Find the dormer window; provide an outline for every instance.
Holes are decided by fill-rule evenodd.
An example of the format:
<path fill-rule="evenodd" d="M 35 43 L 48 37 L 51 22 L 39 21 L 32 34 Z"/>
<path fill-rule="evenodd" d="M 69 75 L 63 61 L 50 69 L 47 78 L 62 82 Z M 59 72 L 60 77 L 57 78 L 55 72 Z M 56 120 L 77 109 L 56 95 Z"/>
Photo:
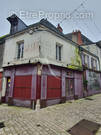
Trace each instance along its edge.
<path fill-rule="evenodd" d="M 16 16 L 12 16 L 11 19 L 9 16 L 8 20 L 10 21 L 11 25 L 11 32 L 10 30 L 11 34 L 12 34 L 17 32 L 18 30 L 18 18 Z"/>
<path fill-rule="evenodd" d="M 10 22 L 11 26 L 10 30 L 10 34 L 15 34 L 15 33 L 20 31 L 28 27 L 27 26 L 19 17 L 18 17 L 14 14 L 6 19 Z"/>
<path fill-rule="evenodd" d="M 24 42 L 21 42 L 17 43 L 17 59 L 23 58 L 24 50 Z"/>

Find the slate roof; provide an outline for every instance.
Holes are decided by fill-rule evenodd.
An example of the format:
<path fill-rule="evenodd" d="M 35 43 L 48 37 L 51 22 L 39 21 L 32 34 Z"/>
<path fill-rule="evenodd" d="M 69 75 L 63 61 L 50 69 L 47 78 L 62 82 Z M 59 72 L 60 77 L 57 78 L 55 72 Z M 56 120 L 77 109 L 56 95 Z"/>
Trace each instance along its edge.
<path fill-rule="evenodd" d="M 60 35 L 65 37 L 66 39 L 65 35 L 66 34 L 64 34 L 57 29 L 56 26 L 55 26 L 46 19 L 41 19 L 39 22 L 28 26 L 28 28 L 36 26 L 42 25 L 55 32 Z M 70 40 L 69 38 L 68 40 Z"/>
<path fill-rule="evenodd" d="M 38 22 L 28 26 L 26 24 L 27 27 L 26 28 L 16 32 L 16 33 L 12 34 L 9 34 L 4 36 L 0 38 L 0 44 L 4 42 L 5 42 L 5 38 L 9 36 L 14 35 L 17 33 L 25 31 L 26 30 L 30 28 L 35 27 L 42 25 L 51 30 L 58 34 L 66 39 L 67 39 L 73 42 L 72 40 L 65 36 L 65 34 L 61 32 L 51 23 L 46 19 L 42 19 Z M 13 16 L 14 18 L 14 16 L 18 18 L 16 15 L 12 15 L 11 18 Z M 75 45 L 77 44 L 75 43 L 74 43 Z M 19 19 L 21 20 L 20 17 Z M 7 19 L 8 19 L 8 18 L 7 17 Z"/>
<path fill-rule="evenodd" d="M 28 26 L 24 29 L 20 31 L 18 31 L 15 33 L 14 34 L 18 33 L 33 27 L 38 27 L 36 26 L 42 25 L 51 30 L 63 37 L 68 40 L 72 42 L 76 45 L 77 44 L 73 42 L 72 39 L 72 33 L 66 34 L 65 34 L 61 32 L 51 23 L 46 19 L 41 19 L 40 21 L 34 24 Z M 89 44 L 93 44 L 93 42 L 85 36 L 82 34 L 82 39 L 84 44 L 88 45 Z M 3 39 L 0 39 L 0 42 L 3 42 L 5 40 L 5 36 Z M 8 34 L 7 37 L 11 35 L 9 34 Z M 20 19 L 20 18 L 19 17 L 19 19 Z"/>
<path fill-rule="evenodd" d="M 55 26 L 46 19 L 42 19 L 38 22 L 33 24 L 26 27 L 26 28 L 16 32 L 17 33 L 12 34 L 8 34 L 10 35 L 8 36 L 13 35 L 20 32 L 24 31 L 30 28 L 35 27 L 42 25 L 51 30 L 58 34 L 66 39 L 69 39 L 67 40 L 74 42 L 72 40 L 65 36 L 65 34 L 59 31 L 56 27 L 57 26 Z M 74 44 L 76 44 L 75 42 Z"/>
<path fill-rule="evenodd" d="M 79 45 L 78 44 L 72 41 L 72 33 L 66 34 L 65 34 L 61 32 L 51 23 L 46 19 L 42 19 L 38 22 L 28 26 L 24 29 L 13 34 L 15 35 L 17 33 L 22 32 L 30 28 L 35 27 L 42 25 L 51 30 L 63 37 L 71 42 L 75 45 Z M 82 34 L 82 39 L 84 43 L 84 44 L 88 45 L 89 44 L 93 44 L 93 42 L 85 36 Z M 5 42 L 6 37 L 12 36 L 10 35 L 12 34 L 8 34 L 0 38 L 0 44 L 4 42 Z M 81 49 L 87 51 L 89 54 L 90 52 L 86 50 L 80 46 L 79 46 Z M 93 54 L 91 53 L 91 55 L 95 55 Z"/>
<path fill-rule="evenodd" d="M 44 25 L 45 26 L 51 30 L 63 36 L 66 36 L 61 32 L 51 23 L 46 19 L 42 19 L 41 21 L 40 19 L 40 24 Z"/>
<path fill-rule="evenodd" d="M 101 41 L 97 41 L 99 42 L 96 42 L 96 45 L 101 48 Z"/>
<path fill-rule="evenodd" d="M 87 45 L 94 44 L 94 42 L 93 42 L 85 36 L 86 35 L 81 34 L 81 39 L 82 37 L 83 44 Z M 65 34 L 65 36 L 71 40 L 72 40 L 72 33 L 68 33 L 70 34 Z"/>

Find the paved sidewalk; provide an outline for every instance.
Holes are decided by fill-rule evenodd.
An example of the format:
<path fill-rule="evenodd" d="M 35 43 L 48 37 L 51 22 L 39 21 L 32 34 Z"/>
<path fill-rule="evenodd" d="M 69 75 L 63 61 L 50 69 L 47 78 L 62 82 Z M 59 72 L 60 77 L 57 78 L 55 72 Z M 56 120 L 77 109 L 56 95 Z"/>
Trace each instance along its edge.
<path fill-rule="evenodd" d="M 5 127 L 1 129 L 0 130 L 0 135 L 70 135 L 65 131 L 67 130 L 73 126 L 78 122 L 83 119 L 85 119 L 93 121 L 101 124 L 101 94 L 90 97 L 88 100 L 82 99 L 75 101 L 68 102 L 64 104 L 61 104 L 48 107 L 44 109 L 38 110 L 40 111 L 35 111 L 27 108 L 17 107 L 8 107 L 6 104 L 0 105 L 0 122 L 4 121 Z M 100 129 L 97 135 L 101 135 L 101 129 Z"/>

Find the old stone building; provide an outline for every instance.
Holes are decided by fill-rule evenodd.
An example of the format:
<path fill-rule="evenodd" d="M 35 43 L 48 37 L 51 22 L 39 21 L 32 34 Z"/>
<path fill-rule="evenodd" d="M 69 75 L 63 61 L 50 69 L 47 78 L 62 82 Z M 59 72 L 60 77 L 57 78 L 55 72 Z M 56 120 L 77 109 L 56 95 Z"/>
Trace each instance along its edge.
<path fill-rule="evenodd" d="M 6 36 L 0 37 L 0 103 L 1 101 L 2 92 L 1 94 L 2 91 L 2 87 L 3 75 L 3 67 L 2 69 L 3 59 L 4 50 L 5 38 L 9 35 L 4 35 Z"/>
<path fill-rule="evenodd" d="M 82 98 L 82 97 L 90 95 L 101 92 L 101 75 L 100 70 L 101 64 L 100 60 L 99 53 L 94 53 L 88 48 L 96 45 L 86 37 L 82 35 L 80 31 L 78 31 L 65 35 L 59 23 L 57 28 L 46 19 L 43 19 L 36 23 L 32 25 L 27 26 L 22 20 L 15 15 L 11 16 L 6 19 L 11 23 L 10 31 L 9 35 L 5 37 L 4 47 L 3 62 L 2 66 L 3 70 L 3 75 L 2 96 L 2 100 L 10 105 L 27 106 L 35 109 L 37 101 L 39 102 L 41 108 L 54 104 L 59 103 L 64 103 L 66 100 Z"/>
<path fill-rule="evenodd" d="M 53 104 L 65 102 L 66 100 L 83 97 L 83 92 L 82 87 L 83 89 L 82 65 L 81 54 L 80 56 L 78 44 L 74 43 L 73 41 L 66 38 L 62 31 L 62 29 L 58 24 L 58 29 L 48 21 L 44 19 L 37 23 L 29 26 L 26 25 L 15 15 L 12 16 L 7 19 L 11 24 L 10 35 L 6 38 L 5 43 L 5 47 L 3 63 L 4 75 L 4 79 L 2 93 L 5 93 L 4 98 L 5 96 L 5 102 L 12 104 L 33 107 L 38 99 L 40 100 L 40 106 L 43 107 Z"/>

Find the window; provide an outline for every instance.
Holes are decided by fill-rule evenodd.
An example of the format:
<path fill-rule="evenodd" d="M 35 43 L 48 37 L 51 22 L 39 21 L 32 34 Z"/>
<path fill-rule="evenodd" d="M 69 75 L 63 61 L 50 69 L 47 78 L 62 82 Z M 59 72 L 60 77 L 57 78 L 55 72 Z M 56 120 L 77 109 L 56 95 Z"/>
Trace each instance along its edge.
<path fill-rule="evenodd" d="M 82 52 L 82 63 L 84 66 L 84 54 Z"/>
<path fill-rule="evenodd" d="M 85 66 L 89 68 L 89 56 L 85 54 L 83 54 L 84 60 L 83 59 L 84 63 L 84 67 Z"/>
<path fill-rule="evenodd" d="M 16 20 L 12 22 L 11 33 L 13 33 L 17 32 L 18 28 L 18 21 Z"/>
<path fill-rule="evenodd" d="M 61 52 L 62 46 L 58 45 L 56 45 L 56 60 L 62 61 L 61 60 Z"/>
<path fill-rule="evenodd" d="M 74 74 L 72 72 L 68 71 L 66 73 L 67 76 L 72 76 Z"/>
<path fill-rule="evenodd" d="M 97 60 L 96 60 L 93 58 L 91 58 L 91 67 L 93 70 L 97 70 Z"/>
<path fill-rule="evenodd" d="M 24 42 L 21 42 L 17 44 L 17 59 L 23 58 L 24 48 Z"/>
<path fill-rule="evenodd" d="M 94 66 L 94 60 L 95 59 L 91 58 L 91 66 L 92 70 Z"/>
<path fill-rule="evenodd" d="M 89 56 L 87 56 L 87 66 L 89 69 Z"/>

